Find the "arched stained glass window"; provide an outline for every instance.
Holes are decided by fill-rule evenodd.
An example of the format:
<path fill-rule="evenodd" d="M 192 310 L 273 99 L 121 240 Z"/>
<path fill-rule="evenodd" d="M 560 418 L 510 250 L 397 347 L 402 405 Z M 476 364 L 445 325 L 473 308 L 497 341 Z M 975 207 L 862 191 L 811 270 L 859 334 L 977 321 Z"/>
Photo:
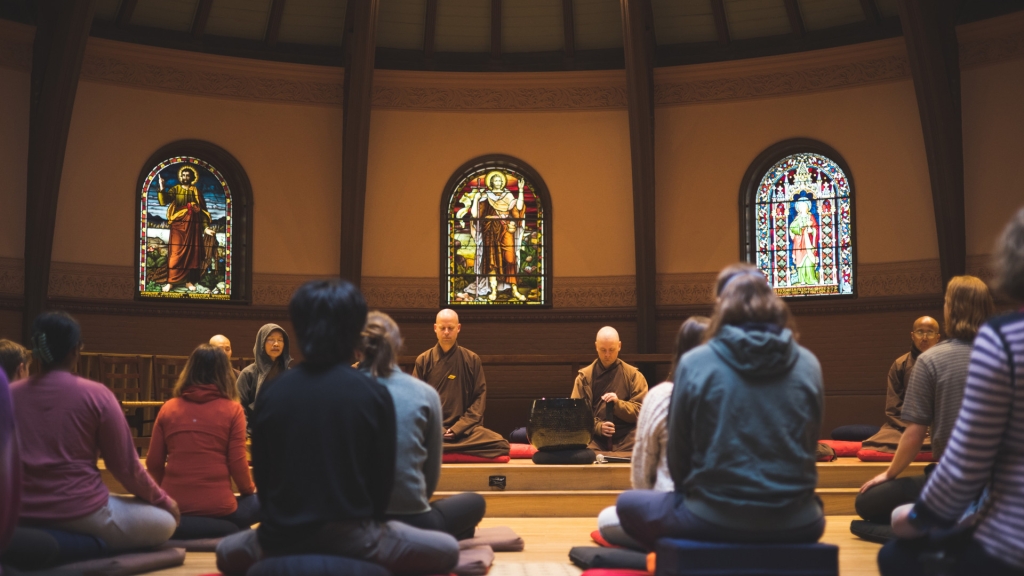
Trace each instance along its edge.
<path fill-rule="evenodd" d="M 520 161 L 506 156 L 490 156 L 471 161 L 458 170 L 449 181 L 442 202 L 441 306 L 550 306 L 550 205 L 545 185 L 537 173 Z"/>
<path fill-rule="evenodd" d="M 797 140 L 776 145 L 758 159 L 748 172 L 748 181 L 745 191 L 745 258 L 759 267 L 779 295 L 785 297 L 854 296 L 854 238 L 852 181 L 839 155 L 824 145 L 813 141 Z"/>
<path fill-rule="evenodd" d="M 248 193 L 239 208 L 237 188 L 249 186 L 237 177 L 240 167 L 222 151 L 205 143 L 181 143 L 170 148 L 201 149 L 178 154 L 162 150 L 150 159 L 141 179 L 138 196 L 138 297 L 145 299 L 235 300 L 245 298 L 248 281 L 244 274 L 248 268 L 246 254 Z M 231 170 L 222 169 L 226 163 Z"/>

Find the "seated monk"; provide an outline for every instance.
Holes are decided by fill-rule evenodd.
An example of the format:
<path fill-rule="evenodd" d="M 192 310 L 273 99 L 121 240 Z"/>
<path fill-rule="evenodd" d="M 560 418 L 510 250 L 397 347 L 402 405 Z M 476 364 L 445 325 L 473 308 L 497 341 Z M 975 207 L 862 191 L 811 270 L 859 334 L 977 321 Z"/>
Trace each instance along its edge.
<path fill-rule="evenodd" d="M 901 437 L 908 426 L 901 418 L 907 385 L 910 379 L 910 374 L 919 355 L 926 351 L 939 341 L 940 331 L 938 322 L 933 317 L 923 316 L 914 322 L 911 334 L 912 340 L 912 347 L 910 351 L 896 359 L 888 374 L 886 402 L 886 420 L 878 433 L 863 442 L 863 447 L 883 452 L 895 453 Z M 926 440 L 923 451 L 931 451 L 930 440 Z"/>
<path fill-rule="evenodd" d="M 439 344 L 417 356 L 412 375 L 426 382 L 435 388 L 440 396 L 442 408 L 443 452 L 467 454 L 484 458 L 493 458 L 509 455 L 510 444 L 497 433 L 483 427 L 483 422 L 486 400 L 486 382 L 480 358 L 477 354 L 457 344 L 457 338 L 461 328 L 456 311 L 445 309 L 437 313 L 434 328 Z"/>
<path fill-rule="evenodd" d="M 633 450 L 637 422 L 643 397 L 647 393 L 648 385 L 644 376 L 634 367 L 618 359 L 621 343 L 617 331 L 609 325 L 600 329 L 595 344 L 599 358 L 590 365 L 580 370 L 576 378 L 571 398 L 584 399 L 592 406 L 594 417 L 594 427 L 589 448 L 601 452 L 628 452 Z M 612 406 L 612 418 L 607 420 L 607 409 Z"/>

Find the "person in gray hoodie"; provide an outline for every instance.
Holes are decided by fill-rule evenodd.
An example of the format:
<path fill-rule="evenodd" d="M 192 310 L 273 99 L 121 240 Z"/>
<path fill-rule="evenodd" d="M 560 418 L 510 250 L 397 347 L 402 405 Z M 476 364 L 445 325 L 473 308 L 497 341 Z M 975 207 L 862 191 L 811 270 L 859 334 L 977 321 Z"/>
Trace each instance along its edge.
<path fill-rule="evenodd" d="M 264 384 L 282 372 L 288 369 L 291 362 L 291 357 L 289 351 L 289 339 L 286 331 L 277 324 L 269 323 L 260 328 L 254 347 L 255 362 L 243 369 L 237 380 L 237 386 L 241 403 L 244 409 L 247 425 L 247 435 L 251 436 L 251 426 L 256 398 Z"/>
<path fill-rule="evenodd" d="M 820 364 L 811 352 L 797 344 L 790 312 L 756 268 L 748 264 L 736 264 L 724 269 L 717 279 L 717 302 L 705 343 L 682 356 L 676 370 L 670 407 L 668 461 L 676 492 L 667 493 L 639 489 L 622 493 L 617 502 L 617 511 L 624 531 L 650 550 L 661 537 L 728 542 L 817 542 L 825 527 L 822 504 L 815 494 L 817 479 L 815 452 L 823 411 L 823 385 Z"/>

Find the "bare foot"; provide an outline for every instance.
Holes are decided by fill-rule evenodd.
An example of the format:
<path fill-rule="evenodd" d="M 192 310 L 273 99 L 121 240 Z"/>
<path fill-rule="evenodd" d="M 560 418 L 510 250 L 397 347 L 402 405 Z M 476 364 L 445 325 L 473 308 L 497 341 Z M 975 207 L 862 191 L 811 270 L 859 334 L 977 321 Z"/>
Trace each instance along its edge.
<path fill-rule="evenodd" d="M 165 285 L 164 285 L 162 289 L 162 291 L 166 293 L 170 291 L 172 287 L 173 286 L 169 283 Z"/>

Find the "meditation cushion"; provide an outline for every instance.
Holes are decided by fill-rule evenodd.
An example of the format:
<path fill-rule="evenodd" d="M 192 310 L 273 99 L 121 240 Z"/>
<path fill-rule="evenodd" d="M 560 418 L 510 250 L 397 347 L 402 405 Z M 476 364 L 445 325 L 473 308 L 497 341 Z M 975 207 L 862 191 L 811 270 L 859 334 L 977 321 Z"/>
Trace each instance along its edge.
<path fill-rule="evenodd" d="M 642 552 L 620 548 L 590 547 L 573 547 L 569 553 L 570 560 L 577 566 L 585 570 L 595 568 L 629 569 L 646 571 L 647 563 L 647 555 Z"/>
<path fill-rule="evenodd" d="M 831 438 L 834 440 L 858 442 L 862 442 L 878 433 L 881 428 L 880 426 L 866 425 L 848 425 L 835 428 L 831 433 Z"/>
<path fill-rule="evenodd" d="M 512 443 L 510 446 L 510 452 L 509 457 L 512 459 L 529 459 L 537 452 L 536 448 L 529 444 Z"/>
<path fill-rule="evenodd" d="M 181 522 L 170 539 L 175 540 L 190 540 L 220 538 L 242 530 L 235 524 L 226 520 L 215 518 L 192 516 L 181 516 Z"/>
<path fill-rule="evenodd" d="M 60 566 L 60 571 L 80 572 L 87 575 L 100 574 L 107 576 L 130 576 L 183 565 L 187 553 L 184 549 L 177 548 L 154 551 L 131 553 L 100 559 L 89 560 Z"/>
<path fill-rule="evenodd" d="M 464 549 L 482 545 L 486 545 L 496 552 L 521 552 L 524 548 L 524 540 L 510 528 L 505 526 L 498 527 L 480 528 L 476 528 L 474 537 L 459 541 L 459 545 L 460 549 Z"/>
<path fill-rule="evenodd" d="M 458 564 L 454 568 L 453 573 L 459 576 L 483 576 L 487 574 L 491 567 L 494 561 L 494 552 L 490 546 L 483 545 L 460 549 Z"/>
<path fill-rule="evenodd" d="M 468 454 L 452 453 L 444 453 L 442 459 L 442 463 L 507 463 L 511 460 L 509 456 L 502 456 L 491 458 L 485 458 Z"/>
<path fill-rule="evenodd" d="M 609 548 L 621 548 L 623 547 L 609 543 L 601 534 L 599 530 L 594 530 L 596 531 L 592 531 L 590 535 L 593 541 L 602 547 Z"/>
<path fill-rule="evenodd" d="M 584 449 L 562 450 L 551 451 L 545 450 L 538 450 L 532 457 L 532 461 L 536 464 L 544 465 L 549 464 L 591 464 L 595 462 L 597 458 L 596 454 L 592 449 L 582 448 Z"/>
<path fill-rule="evenodd" d="M 515 429 L 510 433 L 509 438 L 509 442 L 512 444 L 530 444 L 530 443 L 526 427 L 520 427 Z"/>
<path fill-rule="evenodd" d="M 659 539 L 656 550 L 657 558 L 655 576 L 708 576 L 712 575 L 749 576 L 790 575 L 797 574 L 801 576 L 838 576 L 838 546 L 818 543 L 810 544 L 778 544 L 717 543 L 677 539 Z"/>
<path fill-rule="evenodd" d="M 295 555 L 291 556 L 269 557 L 259 561 L 248 570 L 247 576 L 333 576 L 337 575 L 354 576 L 390 576 L 389 571 L 382 566 L 366 561 L 338 556 L 326 555 Z"/>
<path fill-rule="evenodd" d="M 862 461 L 869 462 L 890 462 L 894 459 L 894 454 L 890 453 L 867 449 L 862 449 L 857 452 L 857 458 Z M 935 462 L 932 452 L 919 452 L 913 461 L 918 462 Z"/>
<path fill-rule="evenodd" d="M 3 564 L 22 570 L 39 570 L 63 564 L 109 556 L 111 552 L 102 540 L 93 536 L 46 528 L 26 528 L 20 527 L 15 529 L 8 547 L 0 557 Z"/>
<path fill-rule="evenodd" d="M 829 446 L 834 450 L 837 457 L 856 457 L 858 452 L 862 447 L 862 442 L 832 440 L 825 439 L 819 440 L 819 444 L 824 444 Z"/>
<path fill-rule="evenodd" d="M 895 537 L 890 523 L 879 523 L 862 520 L 855 520 L 851 522 L 850 531 L 855 535 L 867 541 L 884 544 Z"/>
<path fill-rule="evenodd" d="M 160 549 L 175 548 L 181 548 L 186 550 L 186 552 L 214 552 L 217 546 L 224 538 L 204 538 L 200 539 L 180 540 L 171 539 L 159 547 Z"/>

